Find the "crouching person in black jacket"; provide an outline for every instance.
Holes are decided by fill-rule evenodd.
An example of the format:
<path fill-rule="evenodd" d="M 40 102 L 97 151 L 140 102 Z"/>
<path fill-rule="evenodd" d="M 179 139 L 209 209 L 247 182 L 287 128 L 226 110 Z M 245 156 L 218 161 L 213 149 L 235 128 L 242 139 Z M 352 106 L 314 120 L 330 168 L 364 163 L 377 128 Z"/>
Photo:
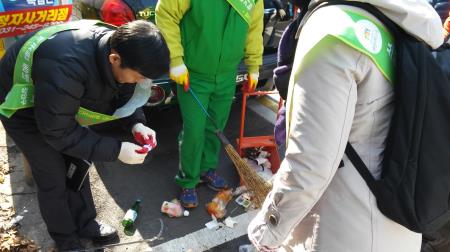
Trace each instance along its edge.
<path fill-rule="evenodd" d="M 67 158 L 94 161 L 114 161 L 118 159 L 126 164 L 138 164 L 144 161 L 146 154 L 139 145 L 109 137 L 101 136 L 91 130 L 87 126 L 117 119 L 131 132 L 142 140 L 155 141 L 155 132 L 144 125 L 145 117 L 141 108 L 149 95 L 151 80 L 169 71 L 169 52 L 165 41 L 156 27 L 151 23 L 143 21 L 134 21 L 117 28 L 93 21 L 83 20 L 49 27 L 24 37 L 10 48 L 0 62 L 0 118 L 7 132 L 15 142 L 29 162 L 38 188 L 38 199 L 41 213 L 50 235 L 60 250 L 74 250 L 83 248 L 78 238 L 90 238 L 94 240 L 106 240 L 117 235 L 115 229 L 95 220 L 96 214 L 88 179 L 84 180 L 85 185 L 78 190 L 69 189 L 66 185 Z"/>

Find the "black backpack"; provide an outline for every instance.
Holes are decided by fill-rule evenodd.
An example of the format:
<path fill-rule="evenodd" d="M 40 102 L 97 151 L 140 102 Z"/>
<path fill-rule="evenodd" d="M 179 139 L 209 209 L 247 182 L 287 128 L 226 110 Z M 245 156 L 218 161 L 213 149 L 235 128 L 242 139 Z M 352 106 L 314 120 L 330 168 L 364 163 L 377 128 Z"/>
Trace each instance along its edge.
<path fill-rule="evenodd" d="M 380 180 L 375 180 L 361 159 L 350 144 L 348 144 L 345 153 L 369 186 L 376 198 L 378 207 L 384 215 L 412 231 L 420 233 L 431 232 L 438 229 L 450 220 L 450 82 L 433 55 L 433 51 L 423 42 L 419 41 L 407 33 L 372 5 L 358 2 L 346 1 L 329 1 L 330 3 L 356 6 L 366 10 L 378 18 L 388 29 L 395 38 L 395 51 L 396 77 L 394 82 L 395 102 L 395 107 L 384 153 L 382 174 Z"/>
<path fill-rule="evenodd" d="M 443 71 L 449 81 L 450 81 L 450 41 L 449 41 L 443 45 L 433 53 L 435 57 L 437 62 Z"/>

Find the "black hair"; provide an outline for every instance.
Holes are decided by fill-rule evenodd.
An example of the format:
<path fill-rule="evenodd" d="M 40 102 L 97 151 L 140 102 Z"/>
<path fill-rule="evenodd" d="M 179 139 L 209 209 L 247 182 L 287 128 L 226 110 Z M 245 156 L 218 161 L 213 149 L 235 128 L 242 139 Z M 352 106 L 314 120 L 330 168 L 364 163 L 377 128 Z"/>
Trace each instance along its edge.
<path fill-rule="evenodd" d="M 153 23 L 142 20 L 137 20 L 125 24 L 121 26 L 115 31 L 110 40 L 111 49 L 114 49 L 119 55 L 121 59 L 121 68 L 129 68 L 138 72 L 147 78 L 155 79 L 169 72 L 170 56 L 169 50 L 165 40 L 157 27 Z"/>

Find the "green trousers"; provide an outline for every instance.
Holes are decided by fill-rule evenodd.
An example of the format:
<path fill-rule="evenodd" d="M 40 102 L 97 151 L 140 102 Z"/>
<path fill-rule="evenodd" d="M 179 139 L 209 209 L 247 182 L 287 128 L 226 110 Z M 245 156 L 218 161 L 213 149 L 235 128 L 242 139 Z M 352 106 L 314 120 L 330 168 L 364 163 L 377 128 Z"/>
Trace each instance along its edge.
<path fill-rule="evenodd" d="M 177 94 L 183 121 L 183 128 L 179 136 L 179 152 L 180 164 L 179 171 L 175 179 L 177 184 L 183 188 L 195 188 L 199 182 L 201 174 L 209 170 L 213 170 L 217 168 L 221 143 L 215 133 L 215 129 L 213 125 L 205 115 L 190 92 L 184 92 L 182 85 L 177 85 Z M 225 127 L 229 116 L 231 105 L 234 95 L 236 86 L 235 82 L 236 74 L 231 74 L 214 82 L 201 80 L 202 79 L 190 77 L 190 87 L 196 94 L 203 105 L 221 130 Z"/>

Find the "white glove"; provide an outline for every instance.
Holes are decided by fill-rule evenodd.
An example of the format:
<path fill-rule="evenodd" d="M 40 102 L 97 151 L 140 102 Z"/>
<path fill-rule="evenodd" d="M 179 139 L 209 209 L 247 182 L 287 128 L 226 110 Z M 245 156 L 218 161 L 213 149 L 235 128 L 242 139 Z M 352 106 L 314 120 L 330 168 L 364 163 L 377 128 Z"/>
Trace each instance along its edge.
<path fill-rule="evenodd" d="M 155 131 L 150 128 L 146 126 L 141 123 L 138 123 L 134 125 L 132 129 L 132 133 L 137 141 L 142 145 L 147 144 L 147 141 L 145 141 L 150 139 L 154 144 L 156 147 L 157 142 L 156 139 L 156 135 Z M 138 138 L 138 134 L 140 134 L 143 138 L 141 143 L 141 139 Z"/>
<path fill-rule="evenodd" d="M 184 91 L 187 92 L 189 89 L 190 82 L 189 79 L 189 73 L 187 68 L 185 64 L 181 64 L 181 65 L 174 67 L 170 68 L 170 76 L 169 74 L 170 79 L 174 80 L 177 84 L 181 85 L 184 87 Z"/>
<path fill-rule="evenodd" d="M 286 13 L 284 9 L 280 9 L 278 12 L 279 15 L 282 20 L 286 15 Z"/>
<path fill-rule="evenodd" d="M 118 159 L 124 163 L 129 164 L 142 164 L 144 161 L 147 154 L 146 153 L 142 154 L 137 153 L 136 151 L 142 149 L 142 147 L 138 145 L 128 142 L 122 142 L 122 143 Z"/>

